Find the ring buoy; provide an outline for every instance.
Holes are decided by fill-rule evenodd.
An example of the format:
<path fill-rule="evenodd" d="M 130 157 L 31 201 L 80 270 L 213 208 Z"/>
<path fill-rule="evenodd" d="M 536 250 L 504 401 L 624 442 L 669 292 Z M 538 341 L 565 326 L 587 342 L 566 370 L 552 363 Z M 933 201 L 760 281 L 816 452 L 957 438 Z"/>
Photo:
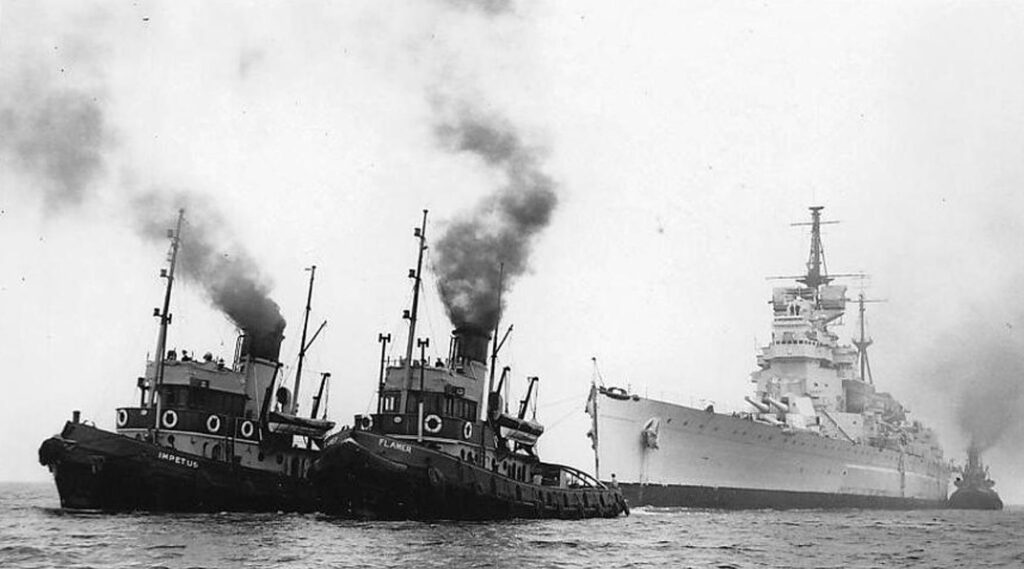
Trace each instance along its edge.
<path fill-rule="evenodd" d="M 617 399 L 627 399 L 629 398 L 628 394 L 624 388 L 618 387 L 610 387 L 606 389 L 606 394 L 611 397 Z"/>
<path fill-rule="evenodd" d="M 370 430 L 373 426 L 373 420 L 371 416 L 365 415 L 360 418 L 359 425 L 362 430 Z"/>
<path fill-rule="evenodd" d="M 247 420 L 242 423 L 240 428 L 240 432 L 243 437 L 250 438 L 254 435 L 255 430 L 254 426 L 252 422 Z"/>
<path fill-rule="evenodd" d="M 442 427 L 443 423 L 440 417 L 435 414 L 425 416 L 423 426 L 426 431 L 433 434 L 440 432 Z"/>
<path fill-rule="evenodd" d="M 162 415 L 161 421 L 163 426 L 168 429 L 173 429 L 177 425 L 178 421 L 178 417 L 175 411 L 171 410 L 166 410 Z"/>
<path fill-rule="evenodd" d="M 470 422 L 465 422 L 463 429 L 463 434 L 464 438 L 468 440 L 472 437 L 473 433 L 473 424 Z"/>
<path fill-rule="evenodd" d="M 210 415 L 206 422 L 206 426 L 207 430 L 211 433 L 218 433 L 221 427 L 221 423 L 220 418 L 216 415 Z"/>
<path fill-rule="evenodd" d="M 118 427 L 126 427 L 129 418 L 127 410 L 123 409 L 119 409 L 117 412 L 116 421 Z"/>

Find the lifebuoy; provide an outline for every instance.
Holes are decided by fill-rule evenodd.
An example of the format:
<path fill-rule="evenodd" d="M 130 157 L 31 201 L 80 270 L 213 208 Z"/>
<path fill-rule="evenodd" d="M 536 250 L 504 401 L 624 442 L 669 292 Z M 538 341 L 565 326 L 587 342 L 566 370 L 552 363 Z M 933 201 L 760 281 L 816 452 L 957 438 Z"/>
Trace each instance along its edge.
<path fill-rule="evenodd" d="M 210 415 L 206 422 L 206 426 L 207 430 L 211 433 L 218 433 L 221 427 L 221 423 L 220 418 L 216 415 Z"/>
<path fill-rule="evenodd" d="M 116 421 L 118 427 L 124 427 L 127 425 L 129 416 L 127 410 L 123 409 L 119 409 L 117 412 Z"/>
<path fill-rule="evenodd" d="M 473 433 L 473 424 L 470 422 L 465 422 L 463 429 L 463 434 L 464 438 L 468 440 L 472 437 Z"/>
<path fill-rule="evenodd" d="M 440 432 L 443 425 L 441 418 L 435 414 L 425 416 L 423 426 L 426 431 L 433 434 Z"/>
<path fill-rule="evenodd" d="M 365 415 L 360 418 L 359 425 L 362 430 L 370 430 L 373 426 L 373 420 L 371 416 Z"/>
<path fill-rule="evenodd" d="M 250 438 L 254 435 L 255 430 L 252 422 L 247 420 L 243 422 L 240 428 L 240 432 L 243 437 Z"/>
<path fill-rule="evenodd" d="M 606 389 L 606 394 L 612 398 L 621 399 L 628 399 L 629 396 L 626 390 L 620 387 L 610 387 Z"/>
<path fill-rule="evenodd" d="M 168 429 L 173 429 L 177 425 L 178 421 L 178 417 L 175 411 L 171 410 L 166 410 L 162 415 L 161 421 L 163 426 Z"/>

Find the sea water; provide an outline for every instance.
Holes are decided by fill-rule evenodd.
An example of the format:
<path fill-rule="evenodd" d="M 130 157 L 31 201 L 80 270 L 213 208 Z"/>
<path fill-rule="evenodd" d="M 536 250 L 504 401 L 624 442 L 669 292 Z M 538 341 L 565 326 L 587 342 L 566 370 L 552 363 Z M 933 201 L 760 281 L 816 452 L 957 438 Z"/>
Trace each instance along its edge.
<path fill-rule="evenodd" d="M 0 484 L 0 567 L 7 569 L 50 568 L 257 568 L 409 567 L 414 568 L 637 568 L 641 567 L 760 568 L 847 568 L 904 567 L 939 568 L 1024 567 L 1024 508 L 1011 507 L 998 512 L 938 510 L 926 511 L 824 510 L 796 511 L 728 511 L 652 508 L 635 509 L 627 518 L 574 521 L 521 521 L 494 523 L 436 522 L 364 522 L 333 519 L 322 515 L 268 514 L 105 514 L 62 511 L 52 483 Z"/>

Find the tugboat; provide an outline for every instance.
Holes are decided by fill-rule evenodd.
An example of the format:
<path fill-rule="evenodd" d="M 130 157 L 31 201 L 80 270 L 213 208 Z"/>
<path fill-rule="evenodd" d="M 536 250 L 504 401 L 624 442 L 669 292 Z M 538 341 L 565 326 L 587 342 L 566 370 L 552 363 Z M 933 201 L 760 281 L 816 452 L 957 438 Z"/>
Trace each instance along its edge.
<path fill-rule="evenodd" d="M 423 225 L 413 231 L 419 242 L 417 268 L 409 272 L 413 282 L 412 308 L 404 314 L 409 321 L 405 356 L 390 366 L 385 357 L 390 335 L 379 335 L 382 346 L 377 409 L 374 414 L 356 415 L 353 429 L 331 437 L 309 473 L 326 514 L 375 519 L 422 519 L 487 520 L 517 518 L 572 518 L 614 517 L 628 510 L 620 491 L 575 468 L 541 462 L 534 447 L 544 428 L 525 416 L 537 377 L 530 378 L 527 393 L 516 414 L 508 414 L 499 395 L 510 373 L 506 366 L 496 388 L 494 370 L 503 340 L 498 343 L 496 326 L 489 375 L 486 357 L 491 336 L 489 331 L 463 327 L 453 332 L 447 359 L 430 362 L 425 353 L 429 339 L 416 340 L 421 357 L 413 359 L 427 214 L 423 211 Z"/>
<path fill-rule="evenodd" d="M 229 365 L 207 353 L 200 361 L 167 348 L 167 330 L 171 320 L 169 308 L 184 214 L 180 211 L 176 229 L 170 232 L 169 268 L 160 273 L 167 281 L 162 310 L 153 311 L 160 320 L 156 361 L 147 362 L 145 376 L 138 379 L 139 406 L 116 409 L 116 432 L 109 432 L 81 420 L 77 410 L 59 434 L 41 443 L 38 460 L 53 473 L 63 508 L 114 511 L 315 511 L 315 492 L 305 475 L 326 435 L 335 423 L 317 417 L 320 396 L 314 398 L 312 417 L 298 417 L 294 396 L 283 386 L 276 391 L 277 409 L 270 408 L 280 364 L 278 360 L 283 331 L 243 330 L 237 341 L 233 361 Z M 302 358 L 307 348 L 305 323 L 294 391 L 298 395 Z M 307 325 L 315 270 L 313 266 L 306 310 Z M 329 374 L 322 375 L 321 395 Z"/>
<path fill-rule="evenodd" d="M 950 497 L 948 502 L 949 508 L 958 509 L 1000 510 L 1004 507 L 1001 499 L 993 489 L 995 482 L 989 478 L 988 468 L 981 463 L 979 449 L 972 444 L 968 450 L 968 462 L 961 472 L 961 477 L 956 479 L 954 483 L 957 488 Z"/>

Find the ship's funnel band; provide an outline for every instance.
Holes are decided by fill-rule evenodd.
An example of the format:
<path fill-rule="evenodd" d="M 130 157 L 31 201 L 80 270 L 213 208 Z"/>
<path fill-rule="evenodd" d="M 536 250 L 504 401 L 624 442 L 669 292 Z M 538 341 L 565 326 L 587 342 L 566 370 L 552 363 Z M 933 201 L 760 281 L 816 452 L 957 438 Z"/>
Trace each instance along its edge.
<path fill-rule="evenodd" d="M 490 335 L 482 331 L 469 328 L 459 328 L 454 331 L 453 335 L 455 339 L 455 356 L 462 359 L 480 362 L 486 365 L 488 344 L 490 340 Z"/>

